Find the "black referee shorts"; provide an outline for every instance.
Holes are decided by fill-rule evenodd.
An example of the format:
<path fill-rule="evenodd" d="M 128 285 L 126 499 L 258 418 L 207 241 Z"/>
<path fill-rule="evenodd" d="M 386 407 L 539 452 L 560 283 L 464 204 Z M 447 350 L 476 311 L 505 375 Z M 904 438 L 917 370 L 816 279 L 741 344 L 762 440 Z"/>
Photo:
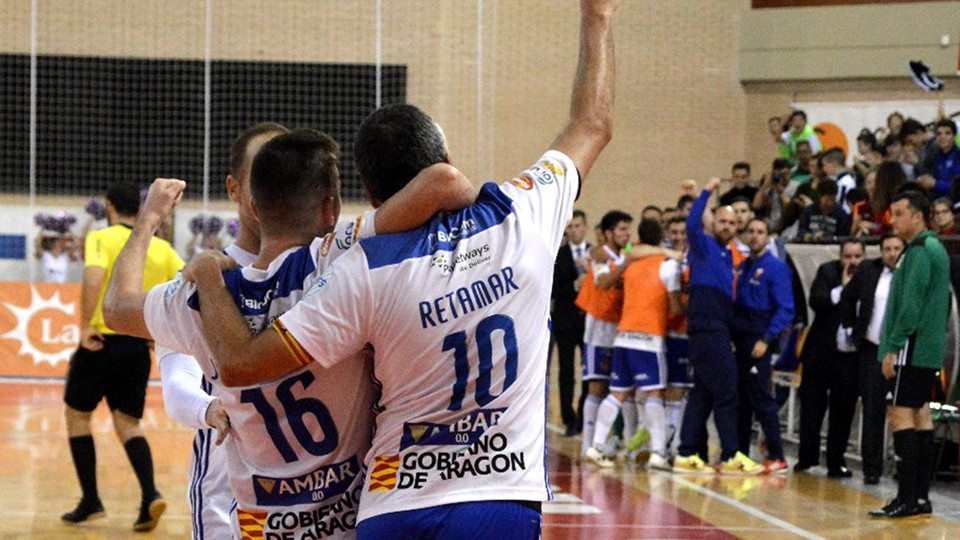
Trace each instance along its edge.
<path fill-rule="evenodd" d="M 142 418 L 145 402 L 146 387 L 149 376 L 151 360 L 147 340 L 123 335 L 104 335 L 104 349 L 95 352 L 79 347 L 71 358 L 66 380 L 64 402 L 71 407 L 82 412 L 92 412 L 103 398 L 106 398 L 111 411 L 118 410 L 134 418 Z"/>
<path fill-rule="evenodd" d="M 911 364 L 915 338 L 911 337 L 907 341 L 904 348 L 901 352 L 896 365 L 896 376 L 889 381 L 892 398 L 891 405 L 896 406 L 917 409 L 921 408 L 931 400 L 935 387 L 939 382 L 939 370 L 935 369 L 916 367 Z"/>

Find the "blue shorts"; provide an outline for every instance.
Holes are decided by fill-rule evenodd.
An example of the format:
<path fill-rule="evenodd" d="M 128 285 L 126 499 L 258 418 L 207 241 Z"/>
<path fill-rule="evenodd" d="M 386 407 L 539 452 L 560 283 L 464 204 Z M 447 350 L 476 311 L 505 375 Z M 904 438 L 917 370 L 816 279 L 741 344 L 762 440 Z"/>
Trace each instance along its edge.
<path fill-rule="evenodd" d="M 682 337 L 667 336 L 666 341 L 667 381 L 670 386 L 683 387 L 693 387 L 693 376 L 688 354 L 689 342 L 689 338 Z"/>
<path fill-rule="evenodd" d="M 541 537 L 542 515 L 535 507 L 540 503 L 509 501 L 477 501 L 436 506 L 423 509 L 389 513 L 362 520 L 357 527 L 357 540 L 389 538 L 395 540 L 499 540 L 506 538 L 520 540 L 537 540 Z"/>
<path fill-rule="evenodd" d="M 641 390 L 658 390 L 666 387 L 666 363 L 663 353 L 645 350 L 617 347 L 614 351 L 613 368 L 610 386 L 610 391 L 625 391 L 635 388 Z"/>
<path fill-rule="evenodd" d="M 601 347 L 584 343 L 583 350 L 582 366 L 583 368 L 582 378 L 584 381 L 597 380 L 610 380 L 614 351 L 613 347 Z"/>

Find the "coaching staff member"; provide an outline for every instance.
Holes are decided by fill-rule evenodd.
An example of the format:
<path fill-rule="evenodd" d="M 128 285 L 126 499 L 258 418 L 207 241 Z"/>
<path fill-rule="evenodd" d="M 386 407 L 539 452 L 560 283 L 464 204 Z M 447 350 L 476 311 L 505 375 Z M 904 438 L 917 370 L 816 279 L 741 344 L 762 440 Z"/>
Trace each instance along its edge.
<path fill-rule="evenodd" d="M 81 344 L 71 359 L 65 385 L 66 421 L 71 453 L 82 492 L 82 498 L 74 510 L 61 515 L 64 522 L 74 524 L 105 516 L 104 509 L 98 494 L 96 474 L 96 454 L 90 425 L 92 414 L 102 399 L 106 399 L 112 415 L 114 428 L 140 483 L 142 497 L 139 515 L 133 527 L 134 531 L 148 531 L 154 528 L 167 506 L 155 488 L 151 451 L 140 427 L 151 360 L 147 340 L 116 334 L 104 325 L 102 310 L 103 297 L 116 259 L 129 236 L 139 210 L 140 196 L 138 186 L 118 182 L 108 189 L 106 196 L 109 227 L 89 234 L 85 242 L 85 266 L 81 291 Z M 184 263 L 168 242 L 153 237 L 148 252 L 144 282 L 145 290 L 173 278 Z"/>
<path fill-rule="evenodd" d="M 928 402 L 938 378 L 938 370 L 942 368 L 950 306 L 949 259 L 943 246 L 935 234 L 927 229 L 931 205 L 922 193 L 907 191 L 895 196 L 891 205 L 891 222 L 895 234 L 905 241 L 906 247 L 892 280 L 886 311 L 886 318 L 878 354 L 884 376 L 890 381 L 892 397 L 888 418 L 896 453 L 900 459 L 897 497 L 886 506 L 870 513 L 876 517 L 897 518 L 932 512 L 928 494 L 933 468 L 933 426 Z"/>

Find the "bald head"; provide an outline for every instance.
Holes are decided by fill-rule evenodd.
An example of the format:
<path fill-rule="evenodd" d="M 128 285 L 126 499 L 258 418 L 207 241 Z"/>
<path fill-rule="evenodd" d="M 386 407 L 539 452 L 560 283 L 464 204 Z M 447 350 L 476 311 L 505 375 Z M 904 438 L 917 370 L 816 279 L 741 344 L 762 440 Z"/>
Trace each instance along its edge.
<path fill-rule="evenodd" d="M 736 212 L 730 205 L 719 207 L 715 212 L 713 226 L 713 232 L 714 236 L 720 243 L 725 244 L 731 240 L 737 232 L 738 220 Z"/>

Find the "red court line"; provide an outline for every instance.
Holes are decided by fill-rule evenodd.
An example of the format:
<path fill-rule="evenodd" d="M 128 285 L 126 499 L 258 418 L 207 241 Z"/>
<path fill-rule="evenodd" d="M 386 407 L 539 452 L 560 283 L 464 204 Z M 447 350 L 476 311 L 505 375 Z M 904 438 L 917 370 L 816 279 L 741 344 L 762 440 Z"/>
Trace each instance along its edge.
<path fill-rule="evenodd" d="M 622 482 L 614 475 L 607 474 L 591 469 L 583 469 L 566 455 L 554 450 L 547 455 L 551 482 L 563 492 L 577 496 L 587 504 L 594 506 L 601 510 L 601 514 L 544 514 L 543 536 L 544 540 L 618 540 L 648 538 L 732 539 L 736 537 L 689 513 L 672 504 L 652 498 L 647 494 Z"/>

